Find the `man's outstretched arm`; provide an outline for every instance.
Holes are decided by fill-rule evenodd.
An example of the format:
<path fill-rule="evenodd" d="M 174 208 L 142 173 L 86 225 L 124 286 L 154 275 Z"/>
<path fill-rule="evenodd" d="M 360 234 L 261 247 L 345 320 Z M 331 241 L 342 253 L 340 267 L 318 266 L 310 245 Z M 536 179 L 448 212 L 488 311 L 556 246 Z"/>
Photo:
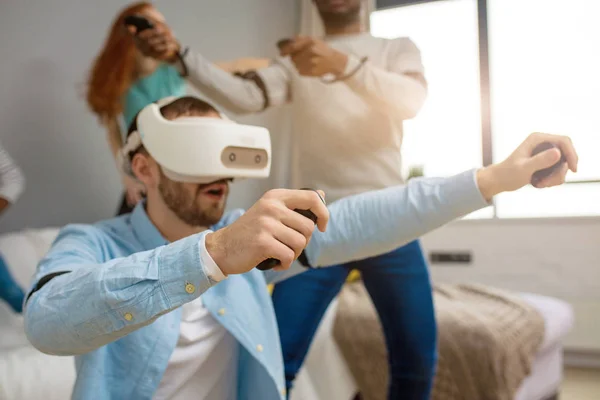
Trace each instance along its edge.
<path fill-rule="evenodd" d="M 532 157 L 532 150 L 542 142 L 550 142 L 559 147 L 566 161 L 553 174 L 537 184 L 539 188 L 562 184 L 568 169 L 577 170 L 577 155 L 568 137 L 543 134 L 532 134 L 504 162 L 480 169 L 466 172 L 448 178 L 421 178 L 410 180 L 407 185 L 359 194 L 338 200 L 329 206 L 329 223 L 325 232 L 315 232 L 305 251 L 306 260 L 311 267 L 323 267 L 366 258 L 389 252 L 445 224 L 488 205 L 492 198 L 498 193 L 516 190 L 528 184 L 535 172 L 555 165 L 562 158 L 558 149 L 551 149 Z M 282 273 L 268 272 L 267 279 L 273 283 L 287 278 L 305 270 L 296 262 L 294 267 Z"/>
<path fill-rule="evenodd" d="M 330 220 L 326 233 L 315 232 L 306 250 L 307 259 L 312 266 L 317 267 L 335 265 L 387 253 L 429 232 L 469 213 L 490 205 L 489 200 L 484 199 L 477 182 L 478 171 L 473 170 L 448 178 L 426 178 L 412 179 L 404 186 L 398 186 L 356 195 L 341 199 L 329 206 Z"/>
<path fill-rule="evenodd" d="M 71 224 L 62 230 L 46 257 L 40 262 L 33 286 L 29 292 L 24 313 L 26 334 L 31 343 L 42 352 L 55 355 L 73 355 L 86 353 L 113 341 L 152 322 L 161 315 L 194 299 L 217 282 L 208 277 L 209 270 L 205 270 L 200 250 L 203 246 L 205 233 L 198 234 L 150 251 L 136 253 L 128 257 L 118 258 L 107 261 L 103 260 L 104 249 L 97 227 Z"/>
<path fill-rule="evenodd" d="M 423 178 L 410 180 L 408 184 L 360 194 L 343 198 L 329 205 L 330 220 L 325 232 L 315 231 L 305 251 L 306 260 L 310 267 L 325 267 L 367 258 L 389 252 L 443 225 L 489 204 L 482 194 L 477 183 L 477 171 L 472 170 L 449 178 Z M 274 283 L 291 277 L 307 269 L 297 261 L 291 269 L 281 272 L 267 271 L 266 280 Z"/>
<path fill-rule="evenodd" d="M 542 134 L 532 134 L 504 162 L 474 171 L 470 171 L 448 178 L 422 178 L 410 180 L 407 185 L 362 194 L 342 199 L 330 206 L 330 222 L 325 233 L 315 232 L 307 250 L 307 258 L 313 266 L 326 266 L 365 258 L 389 252 L 443 225 L 489 204 L 492 198 L 499 193 L 516 190 L 530 183 L 535 172 L 555 165 L 561 158 L 561 151 L 566 161 L 557 171 L 536 186 L 543 187 L 555 186 L 563 183 L 568 169 L 577 170 L 577 155 L 568 137 Z M 532 157 L 533 148 L 544 142 L 555 143 L 561 150 L 551 149 Z"/>

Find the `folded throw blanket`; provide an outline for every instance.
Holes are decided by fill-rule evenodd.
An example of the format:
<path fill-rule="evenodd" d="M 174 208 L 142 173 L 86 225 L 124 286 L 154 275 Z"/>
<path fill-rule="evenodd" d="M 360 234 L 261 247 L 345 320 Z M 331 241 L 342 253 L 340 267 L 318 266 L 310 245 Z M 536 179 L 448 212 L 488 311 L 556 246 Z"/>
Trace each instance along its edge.
<path fill-rule="evenodd" d="M 530 373 L 533 360 L 543 340 L 545 329 L 543 318 L 539 312 L 514 293 L 479 285 L 434 285 L 434 292 L 438 337 L 439 358 L 432 396 L 432 400 L 512 400 L 525 377 Z M 345 285 L 340 296 L 334 330 L 334 336 L 358 385 L 364 400 L 386 400 L 388 384 L 388 364 L 383 333 L 374 307 L 362 283 L 357 282 Z"/>

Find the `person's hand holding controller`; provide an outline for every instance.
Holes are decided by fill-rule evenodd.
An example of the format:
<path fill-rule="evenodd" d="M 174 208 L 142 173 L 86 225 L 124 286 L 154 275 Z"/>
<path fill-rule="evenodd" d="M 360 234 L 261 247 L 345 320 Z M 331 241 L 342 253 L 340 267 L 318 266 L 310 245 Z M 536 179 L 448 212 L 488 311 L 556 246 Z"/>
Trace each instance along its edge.
<path fill-rule="evenodd" d="M 532 133 L 505 161 L 480 169 L 477 174 L 477 181 L 482 195 L 489 201 L 494 195 L 519 189 L 531 182 L 533 174 L 541 170 L 552 167 L 561 160 L 561 156 L 565 161 L 550 175 L 535 184 L 538 189 L 560 185 L 565 182 L 565 178 L 569 168 L 572 172 L 577 172 L 578 156 L 569 137 L 542 133 Z M 558 148 L 551 148 L 532 156 L 535 148 L 545 142 L 553 144 Z"/>
<path fill-rule="evenodd" d="M 287 40 L 281 40 L 278 44 L 281 56 L 289 56 L 301 76 L 321 77 L 327 74 L 331 74 L 337 77 L 343 76 L 348 60 L 348 55 L 335 49 L 325 42 L 316 38 L 304 36 L 298 36 L 293 39 Z"/>
<path fill-rule="evenodd" d="M 298 258 L 309 242 L 315 227 L 312 220 L 295 211 L 295 209 L 312 211 L 317 218 L 317 226 L 320 231 L 325 231 L 329 218 L 329 211 L 317 193 L 313 191 L 276 189 L 268 192 L 234 223 L 206 236 L 205 243 L 208 252 L 217 265 L 225 275 L 234 274 L 241 274 L 249 271 L 265 260 L 271 258 L 280 260 L 280 265 L 275 269 L 280 270 L 289 268 L 293 261 Z"/>
<path fill-rule="evenodd" d="M 173 62 L 177 61 L 177 55 L 180 51 L 180 44 L 174 36 L 172 31 L 166 24 L 161 22 L 162 23 L 155 23 L 154 27 L 150 29 L 146 29 L 138 33 L 134 27 L 128 27 L 129 32 L 132 34 L 137 47 L 145 56 L 168 62 Z"/>

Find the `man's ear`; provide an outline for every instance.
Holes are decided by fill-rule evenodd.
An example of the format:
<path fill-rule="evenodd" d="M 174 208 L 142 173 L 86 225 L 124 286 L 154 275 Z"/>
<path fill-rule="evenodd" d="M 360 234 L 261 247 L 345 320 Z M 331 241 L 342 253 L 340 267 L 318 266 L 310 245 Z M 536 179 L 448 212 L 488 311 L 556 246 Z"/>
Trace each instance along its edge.
<path fill-rule="evenodd" d="M 160 180 L 160 174 L 159 167 L 155 160 L 150 155 L 143 151 L 135 153 L 131 161 L 131 169 L 137 179 L 143 183 L 148 188 L 157 186 Z"/>

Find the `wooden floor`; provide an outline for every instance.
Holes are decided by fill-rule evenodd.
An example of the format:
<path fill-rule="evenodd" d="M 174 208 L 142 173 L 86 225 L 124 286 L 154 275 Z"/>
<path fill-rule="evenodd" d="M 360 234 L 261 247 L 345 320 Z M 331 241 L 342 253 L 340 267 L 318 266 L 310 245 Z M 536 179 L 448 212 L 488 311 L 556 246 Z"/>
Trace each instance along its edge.
<path fill-rule="evenodd" d="M 600 369 L 583 369 L 567 368 L 565 372 L 565 380 L 564 380 L 561 392 L 560 400 L 600 400 Z"/>

